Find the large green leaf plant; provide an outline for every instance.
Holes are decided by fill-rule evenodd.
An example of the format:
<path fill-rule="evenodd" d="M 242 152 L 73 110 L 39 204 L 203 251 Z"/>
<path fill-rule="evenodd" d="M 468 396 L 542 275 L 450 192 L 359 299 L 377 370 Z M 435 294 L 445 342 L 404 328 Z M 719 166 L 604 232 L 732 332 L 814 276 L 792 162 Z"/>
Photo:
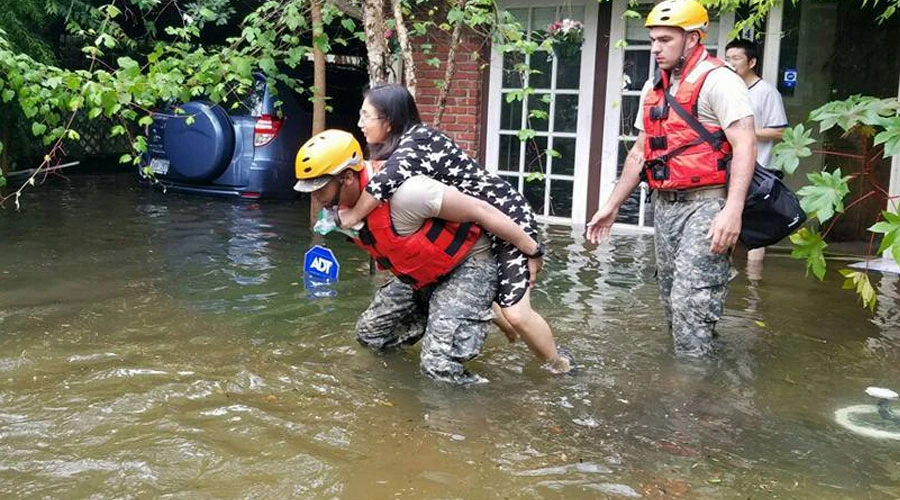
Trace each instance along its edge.
<path fill-rule="evenodd" d="M 890 196 L 882 188 L 875 186 L 846 205 L 844 200 L 850 192 L 850 184 L 857 176 L 843 174 L 840 168 L 828 171 L 827 163 L 822 171 L 807 174 L 808 184 L 797 191 L 802 207 L 815 223 L 803 228 L 791 236 L 794 257 L 806 261 L 806 269 L 822 281 L 826 275 L 825 241 L 836 221 L 845 211 L 865 199 L 872 197 L 883 199 L 889 208 L 881 212 L 879 219 L 867 230 L 882 237 L 877 254 L 887 253 L 900 263 L 900 216 L 895 199 L 889 204 Z M 823 133 L 836 128 L 841 130 L 843 136 L 853 135 L 881 150 L 876 158 L 862 158 L 866 162 L 873 162 L 881 158 L 890 158 L 900 155 L 900 103 L 897 98 L 884 98 L 856 95 L 847 99 L 828 103 L 810 113 L 809 120 L 819 125 L 819 132 Z M 785 131 L 783 140 L 773 148 L 773 167 L 792 174 L 802 159 L 812 155 L 811 147 L 816 141 L 802 123 Z M 868 269 L 861 271 L 843 269 L 839 271 L 845 279 L 844 288 L 855 290 L 866 307 L 875 308 L 876 297 L 869 279 Z M 826 160 L 830 152 L 824 151 Z"/>

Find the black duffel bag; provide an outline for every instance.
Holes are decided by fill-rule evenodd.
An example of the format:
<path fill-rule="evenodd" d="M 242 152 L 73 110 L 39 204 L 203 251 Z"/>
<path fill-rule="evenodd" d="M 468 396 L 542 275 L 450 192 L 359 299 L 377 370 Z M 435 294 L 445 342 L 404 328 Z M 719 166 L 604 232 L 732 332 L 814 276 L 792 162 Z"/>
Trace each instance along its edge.
<path fill-rule="evenodd" d="M 773 172 L 757 164 L 749 188 L 742 216 L 742 226 L 739 239 L 749 249 L 764 247 L 776 243 L 802 226 L 807 217 L 794 192 Z"/>
<path fill-rule="evenodd" d="M 750 184 L 742 216 L 742 227 L 739 237 L 740 241 L 749 249 L 769 246 L 779 241 L 799 228 L 806 221 L 806 216 L 794 192 L 786 186 L 776 173 L 756 164 L 753 176 Z M 716 135 L 709 131 L 690 113 L 686 110 L 666 91 L 666 103 L 707 142 L 716 150 L 720 150 L 726 140 L 723 130 Z"/>

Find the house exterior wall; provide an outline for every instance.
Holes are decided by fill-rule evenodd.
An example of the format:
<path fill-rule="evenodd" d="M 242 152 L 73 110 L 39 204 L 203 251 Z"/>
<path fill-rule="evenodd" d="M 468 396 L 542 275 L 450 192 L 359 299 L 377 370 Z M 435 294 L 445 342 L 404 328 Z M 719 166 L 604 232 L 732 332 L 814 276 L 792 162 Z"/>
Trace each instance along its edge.
<path fill-rule="evenodd" d="M 416 99 L 422 120 L 436 126 L 457 142 L 459 146 L 474 158 L 480 158 L 483 151 L 483 133 L 486 120 L 485 111 L 487 74 L 484 55 L 488 45 L 479 35 L 470 32 L 462 34 L 462 43 L 455 53 L 455 71 L 451 80 L 440 124 L 434 122 L 438 109 L 440 90 L 439 86 L 443 81 L 450 44 L 450 38 L 442 33 L 440 39 L 416 40 L 414 44 L 420 48 L 423 43 L 431 44 L 431 54 L 427 54 L 422 50 L 415 50 L 414 56 L 417 82 Z M 432 67 L 425 60 L 436 58 L 441 61 L 440 67 Z"/>
<path fill-rule="evenodd" d="M 583 47 L 585 64 L 582 69 L 581 96 L 593 95 L 581 103 L 586 109 L 579 109 L 578 140 L 590 146 L 579 150 L 572 204 L 583 208 L 573 211 L 570 218 L 544 218 L 545 221 L 581 225 L 603 203 L 616 182 L 617 164 L 621 163 L 623 134 L 619 130 L 625 120 L 623 87 L 628 90 L 624 75 L 631 76 L 627 68 L 637 59 L 624 57 L 627 51 L 642 50 L 633 44 L 624 49 L 615 42 L 626 37 L 622 16 L 627 0 L 612 0 L 586 11 L 585 22 L 587 38 Z M 796 90 L 784 95 L 792 125 L 804 120 L 811 109 L 833 97 L 832 77 L 834 61 L 827 58 L 836 42 L 822 37 L 822 20 L 815 21 L 825 8 L 829 14 L 826 26 L 832 26 L 836 0 L 821 2 L 802 2 L 788 11 L 776 8 L 766 30 L 756 36 L 770 37 L 774 43 L 764 45 L 763 76 L 776 85 L 786 67 L 797 68 L 803 77 Z M 491 52 L 489 42 L 474 33 L 466 33 L 456 56 L 457 71 L 452 78 L 442 120 L 438 126 L 457 141 L 461 147 L 490 170 L 497 170 L 497 121 L 502 112 L 501 105 L 506 90 L 499 81 L 495 66 L 502 66 L 502 56 Z M 417 49 L 415 56 L 418 80 L 417 99 L 424 122 L 434 123 L 449 45 L 449 34 L 440 33 L 444 38 L 419 41 L 432 45 L 432 54 Z M 723 51 L 733 20 L 733 13 L 721 17 L 712 46 Z M 511 0 L 509 8 L 550 5 L 534 0 Z M 811 46 L 824 60 L 810 67 L 806 52 Z M 881 179 L 896 192 L 897 160 L 892 179 Z M 442 64 L 435 69 L 425 62 L 430 58 L 438 58 Z M 885 75 L 890 82 L 895 82 L 897 77 L 895 68 Z M 817 43 L 808 36 L 812 27 L 819 36 Z M 821 157 L 810 161 L 821 167 Z M 802 173 L 791 183 L 802 182 Z M 567 7 L 582 5 L 569 2 Z M 838 22 L 849 16 L 838 16 Z M 833 27 L 825 31 L 835 34 Z"/>

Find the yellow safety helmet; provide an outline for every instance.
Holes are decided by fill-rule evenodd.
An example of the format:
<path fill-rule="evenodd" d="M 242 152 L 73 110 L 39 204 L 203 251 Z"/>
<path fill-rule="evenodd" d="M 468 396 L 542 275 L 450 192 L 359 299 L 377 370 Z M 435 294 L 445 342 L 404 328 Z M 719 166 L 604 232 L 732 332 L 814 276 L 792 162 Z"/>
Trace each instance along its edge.
<path fill-rule="evenodd" d="M 696 0 L 664 0 L 655 6 L 648 15 L 644 27 L 668 26 L 681 28 L 687 32 L 694 31 L 699 31 L 701 39 L 705 38 L 709 23 L 709 17 L 706 8 Z"/>
<path fill-rule="evenodd" d="M 295 161 L 295 174 L 298 180 L 293 189 L 300 192 L 312 192 L 321 188 L 330 181 L 332 176 L 336 175 L 348 168 L 360 172 L 364 167 L 362 149 L 353 135 L 346 131 L 331 129 L 322 132 L 309 139 L 298 151 Z"/>

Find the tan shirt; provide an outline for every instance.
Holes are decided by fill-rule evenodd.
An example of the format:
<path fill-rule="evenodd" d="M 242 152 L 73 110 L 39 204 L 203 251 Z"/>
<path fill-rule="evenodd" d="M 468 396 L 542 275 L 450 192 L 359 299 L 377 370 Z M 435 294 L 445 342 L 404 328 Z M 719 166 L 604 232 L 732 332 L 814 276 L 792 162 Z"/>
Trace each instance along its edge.
<path fill-rule="evenodd" d="M 709 73 L 700 91 L 698 98 L 698 118 L 701 123 L 727 128 L 736 121 L 754 114 L 753 108 L 746 85 L 736 73 L 725 66 L 714 70 Z M 642 90 L 640 102 L 634 126 L 639 130 L 644 131 L 643 116 L 644 99 L 653 85 L 653 79 L 649 79 L 645 84 Z M 687 77 L 688 81 L 696 81 L 711 64 L 707 61 L 703 61 L 695 67 Z M 675 95 L 680 79 L 673 79 L 670 88 L 670 94 Z"/>
<path fill-rule="evenodd" d="M 397 189 L 390 202 L 392 223 L 398 234 L 403 235 L 411 234 L 423 226 L 427 219 L 437 217 L 441 209 L 444 193 L 448 186 L 427 176 L 415 176 L 407 180 Z M 480 254 L 491 250 L 491 241 L 483 232 L 469 253 L 469 255 Z"/>

